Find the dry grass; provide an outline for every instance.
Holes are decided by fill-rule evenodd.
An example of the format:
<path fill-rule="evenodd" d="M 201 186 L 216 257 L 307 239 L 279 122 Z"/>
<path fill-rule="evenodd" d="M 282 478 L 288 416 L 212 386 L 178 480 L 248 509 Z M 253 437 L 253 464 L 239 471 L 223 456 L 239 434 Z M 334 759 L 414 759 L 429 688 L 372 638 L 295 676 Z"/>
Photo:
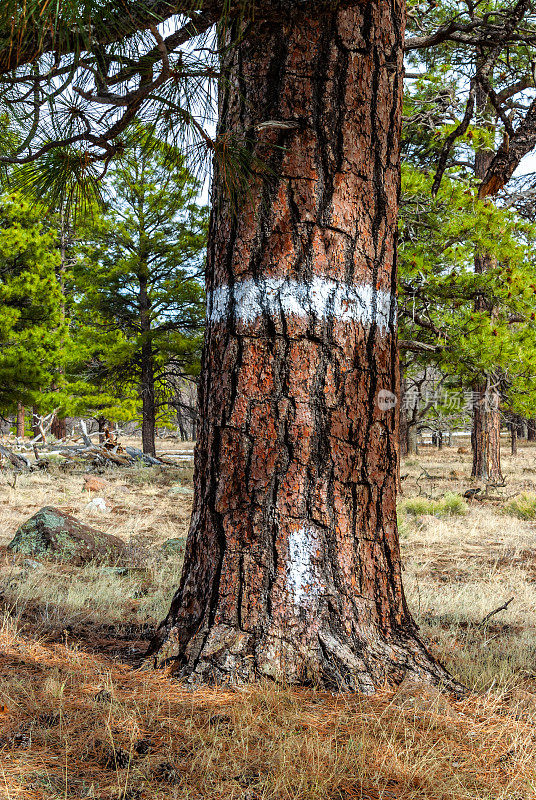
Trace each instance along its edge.
<path fill-rule="evenodd" d="M 54 639 L 63 639 L 65 631 L 91 649 L 102 650 L 127 658 L 136 656 L 157 623 L 166 612 L 179 579 L 182 559 L 180 554 L 164 556 L 160 545 L 171 538 L 186 538 L 193 494 L 191 486 L 192 468 L 188 467 L 164 470 L 143 468 L 107 471 L 99 476 L 106 481 L 106 488 L 99 493 L 111 511 L 103 514 L 86 508 L 92 495 L 84 490 L 83 474 L 64 474 L 55 468 L 51 473 L 34 473 L 19 476 L 14 490 L 11 475 L 0 474 L 0 590 L 2 602 L 19 620 L 38 634 Z M 130 565 L 127 571 L 91 565 L 79 568 L 15 556 L 5 549 L 18 526 L 44 505 L 53 505 L 91 525 L 123 539 L 129 543 Z"/>
<path fill-rule="evenodd" d="M 290 691 L 269 685 L 233 692 L 218 690 L 188 691 L 162 674 L 135 671 L 67 645 L 48 645 L 23 637 L 7 622 L 0 633 L 0 654 L 2 719 L 0 789 L 8 798 L 168 798 L 250 800 L 339 800 L 383 798 L 492 799 L 534 798 L 536 776 L 534 769 L 536 706 L 524 697 L 485 696 L 451 704 L 439 696 L 384 692 L 371 699 L 306 691 Z"/>
<path fill-rule="evenodd" d="M 490 492 L 503 498 L 471 502 L 461 515 L 441 511 L 471 485 L 469 460 L 451 449 L 427 452 L 406 462 L 400 511 L 405 584 L 409 603 L 434 653 L 476 693 L 461 703 L 407 686 L 369 698 L 290 690 L 265 685 L 238 691 L 190 691 L 161 673 L 131 670 L 126 663 L 139 651 L 166 609 L 179 575 L 181 554 L 164 559 L 160 547 L 164 540 L 186 534 L 191 501 L 191 468 L 180 470 L 181 492 L 169 490 L 178 483 L 178 472 L 137 469 L 106 473 L 107 487 L 101 494 L 112 509 L 106 516 L 87 511 L 82 475 L 36 474 L 21 477 L 14 491 L 0 474 L 0 546 L 7 543 L 20 523 L 44 504 L 53 504 L 131 543 L 131 566 L 124 574 L 92 566 L 81 569 L 32 561 L 0 551 L 0 589 L 5 618 L 0 631 L 0 798 L 164 800 L 345 800 L 383 798 L 406 800 L 534 800 L 536 796 L 536 594 L 535 522 L 505 513 L 514 496 L 536 492 L 536 448 L 524 447 L 516 459 L 506 457 L 507 488 Z M 486 614 L 513 596 L 515 601 L 483 626 L 479 624 Z"/>

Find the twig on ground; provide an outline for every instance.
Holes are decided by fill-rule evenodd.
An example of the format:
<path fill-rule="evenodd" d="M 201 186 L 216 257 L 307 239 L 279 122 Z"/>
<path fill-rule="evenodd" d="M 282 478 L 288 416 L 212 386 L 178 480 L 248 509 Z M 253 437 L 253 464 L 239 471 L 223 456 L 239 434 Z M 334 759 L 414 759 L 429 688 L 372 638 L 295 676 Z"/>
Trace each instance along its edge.
<path fill-rule="evenodd" d="M 506 610 L 511 602 L 514 600 L 514 597 L 509 598 L 504 604 L 487 614 L 484 618 L 478 625 L 483 625 L 493 616 L 501 611 Z"/>

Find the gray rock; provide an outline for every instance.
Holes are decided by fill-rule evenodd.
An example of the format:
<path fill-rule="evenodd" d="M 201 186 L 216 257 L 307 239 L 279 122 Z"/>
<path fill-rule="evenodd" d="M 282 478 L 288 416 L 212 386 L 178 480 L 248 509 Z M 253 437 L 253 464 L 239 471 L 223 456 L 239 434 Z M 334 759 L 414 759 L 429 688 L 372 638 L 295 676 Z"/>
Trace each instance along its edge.
<path fill-rule="evenodd" d="M 9 550 L 27 555 L 65 561 L 80 566 L 92 561 L 105 562 L 116 562 L 126 556 L 127 550 L 125 543 L 119 538 L 105 533 L 82 523 L 72 516 L 56 508 L 48 506 L 41 509 L 29 519 L 17 530 L 13 539 L 8 546 Z"/>
<path fill-rule="evenodd" d="M 164 556 L 175 556 L 183 554 L 185 546 L 185 538 L 173 538 L 164 542 L 161 546 L 161 551 Z"/>
<path fill-rule="evenodd" d="M 43 566 L 40 562 L 30 559 L 25 559 L 23 563 L 24 566 L 30 569 L 37 569 Z"/>
<path fill-rule="evenodd" d="M 180 485 L 169 487 L 171 488 L 167 491 L 168 496 L 181 495 L 193 495 L 193 488 Z"/>
<path fill-rule="evenodd" d="M 129 574 L 129 570 L 125 567 L 108 566 L 104 566 L 100 568 L 101 572 L 105 574 L 117 576 L 124 576 Z"/>

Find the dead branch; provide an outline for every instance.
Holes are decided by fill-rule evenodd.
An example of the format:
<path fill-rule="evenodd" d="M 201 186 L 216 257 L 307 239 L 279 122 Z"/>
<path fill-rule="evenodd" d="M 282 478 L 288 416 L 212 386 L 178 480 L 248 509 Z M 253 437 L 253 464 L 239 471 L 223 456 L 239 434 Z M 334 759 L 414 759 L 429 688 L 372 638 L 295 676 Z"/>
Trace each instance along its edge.
<path fill-rule="evenodd" d="M 487 614 L 484 618 L 479 624 L 481 626 L 485 624 L 491 617 L 502 611 L 507 609 L 510 604 L 515 598 L 511 596 L 511 598 L 504 603 L 504 604 Z"/>
<path fill-rule="evenodd" d="M 27 469 L 31 468 L 30 461 L 22 454 L 15 454 L 7 448 L 0 444 L 0 454 L 7 458 L 16 469 Z"/>

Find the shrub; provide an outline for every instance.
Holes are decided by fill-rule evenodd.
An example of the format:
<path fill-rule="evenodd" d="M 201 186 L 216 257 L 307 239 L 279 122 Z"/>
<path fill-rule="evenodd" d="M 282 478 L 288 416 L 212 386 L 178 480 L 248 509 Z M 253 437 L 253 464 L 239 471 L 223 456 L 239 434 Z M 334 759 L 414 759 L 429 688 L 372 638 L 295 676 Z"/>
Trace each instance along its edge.
<path fill-rule="evenodd" d="M 432 515 L 437 517 L 456 516 L 460 516 L 467 513 L 467 505 L 463 498 L 458 494 L 448 492 L 443 497 L 436 500 L 421 497 L 411 498 L 400 503 L 400 510 L 411 516 Z"/>
<path fill-rule="evenodd" d="M 523 520 L 536 520 L 536 494 L 521 494 L 510 500 L 503 508 L 503 512 L 511 516 L 513 516 Z"/>

